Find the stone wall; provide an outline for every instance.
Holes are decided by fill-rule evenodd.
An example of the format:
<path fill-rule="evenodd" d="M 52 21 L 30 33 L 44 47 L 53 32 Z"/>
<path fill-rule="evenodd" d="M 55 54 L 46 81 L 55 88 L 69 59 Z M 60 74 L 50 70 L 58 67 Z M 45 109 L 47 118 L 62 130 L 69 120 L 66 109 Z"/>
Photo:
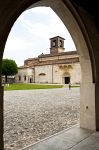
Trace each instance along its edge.
<path fill-rule="evenodd" d="M 34 82 L 34 70 L 30 68 L 22 68 L 24 69 L 20 68 L 22 69 L 18 69 L 18 73 L 15 78 L 15 82 L 18 83 L 27 83 Z M 19 80 L 19 78 L 20 78 L 20 79 Z"/>
<path fill-rule="evenodd" d="M 52 83 L 61 84 L 65 84 L 64 78 L 65 78 L 64 74 L 70 74 L 70 79 L 71 83 L 80 83 L 81 79 L 81 72 L 80 63 L 76 63 L 72 64 L 60 64 L 62 65 L 58 64 L 49 65 L 37 66 L 35 68 L 35 82 L 38 83 Z M 61 66 L 63 67 L 60 67 Z"/>
<path fill-rule="evenodd" d="M 35 82 L 38 83 L 52 83 L 52 65 L 45 65 L 43 66 L 36 66 L 35 69 Z"/>

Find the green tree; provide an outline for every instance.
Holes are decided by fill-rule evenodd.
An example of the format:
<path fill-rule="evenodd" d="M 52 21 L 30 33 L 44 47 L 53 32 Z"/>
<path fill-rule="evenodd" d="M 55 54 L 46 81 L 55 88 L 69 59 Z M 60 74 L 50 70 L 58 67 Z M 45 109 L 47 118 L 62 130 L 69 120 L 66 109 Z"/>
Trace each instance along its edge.
<path fill-rule="evenodd" d="M 2 64 L 2 75 L 5 75 L 5 80 L 7 83 L 7 76 L 12 76 L 16 74 L 17 74 L 18 70 L 18 69 L 17 65 L 15 61 L 10 59 L 3 59 Z"/>

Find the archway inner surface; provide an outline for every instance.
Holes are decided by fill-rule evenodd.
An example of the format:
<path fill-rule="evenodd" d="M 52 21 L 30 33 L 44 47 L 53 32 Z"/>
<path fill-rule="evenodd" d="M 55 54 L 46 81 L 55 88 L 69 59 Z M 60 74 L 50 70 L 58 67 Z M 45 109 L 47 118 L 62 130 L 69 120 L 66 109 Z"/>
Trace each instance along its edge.
<path fill-rule="evenodd" d="M 50 6 L 59 16 L 61 18 L 71 34 L 76 45 L 80 58 L 82 73 L 81 94 L 81 106 L 80 104 L 81 110 L 80 125 L 85 128 L 94 130 L 98 129 L 99 123 L 99 119 L 98 104 L 99 106 L 98 97 L 98 91 L 99 87 L 98 84 L 95 86 L 93 82 L 92 71 L 90 59 L 89 54 L 92 47 L 93 46 L 95 58 L 97 73 L 99 72 L 98 65 L 98 53 L 97 53 L 99 48 L 98 43 L 99 35 L 97 34 L 96 25 L 93 18 L 89 14 L 78 7 L 78 9 L 80 13 L 80 16 L 82 13 L 83 23 L 82 20 L 77 12 L 73 6 L 71 2 L 63 0 L 64 1 L 58 0 L 60 1 L 51 1 L 48 0 L 44 1 L 40 1 L 40 3 L 34 3 L 36 4 L 32 7 L 43 5 L 44 6 Z M 2 64 L 2 58 L 4 46 L 9 32 L 13 24 L 19 15 L 28 7 L 34 2 L 25 0 L 21 1 L 13 1 L 13 2 L 10 0 L 5 2 L 5 1 L 1 3 L 1 18 L 2 18 L 0 33 L 1 53 L 0 61 Z M 3 120 L 3 96 L 2 92 L 3 90 L 1 86 L 1 94 L 0 92 L 1 101 L 0 110 L 1 114 L 0 119 L 1 117 L 0 128 L 0 134 L 1 134 L 0 138 L 1 138 L 0 143 L 2 150 L 3 148 Z M 88 25 L 87 32 L 83 22 Z M 95 37 L 91 31 L 91 25 L 92 25 L 94 33 Z M 97 80 L 94 81 L 98 81 L 99 78 L 97 74 Z M 91 41 L 92 45 L 91 47 L 90 41 Z M 88 35 L 90 37 L 89 41 Z M 94 64 L 94 62 L 91 63 Z M 5 17 L 8 16 L 7 18 Z"/>

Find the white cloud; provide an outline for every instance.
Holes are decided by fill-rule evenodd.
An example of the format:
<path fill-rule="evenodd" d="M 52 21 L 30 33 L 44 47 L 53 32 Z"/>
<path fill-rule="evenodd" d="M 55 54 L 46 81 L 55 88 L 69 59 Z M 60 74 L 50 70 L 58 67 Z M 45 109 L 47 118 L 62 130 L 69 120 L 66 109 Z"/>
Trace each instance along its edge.
<path fill-rule="evenodd" d="M 6 44 L 4 55 L 4 57 L 14 58 L 19 66 L 20 65 L 24 64 L 22 62 L 29 57 L 34 57 L 38 55 L 43 52 L 44 53 L 49 53 L 49 49 L 50 45 L 49 38 L 56 36 L 61 36 L 65 38 L 65 46 L 66 50 L 74 50 L 75 48 L 75 47 L 72 41 L 71 37 L 68 32 L 66 28 L 55 13 L 49 8 L 40 7 L 39 9 L 38 7 L 26 11 L 19 17 L 12 29 Z M 38 17 L 38 21 L 37 19 Z"/>
<path fill-rule="evenodd" d="M 54 11 L 49 7 L 45 7 L 41 6 L 43 7 L 36 7 L 32 9 L 26 10 L 27 11 L 25 12 L 30 11 L 30 13 L 34 13 L 38 15 L 49 15 L 49 13 L 51 17 L 53 17 L 53 13 Z M 53 11 L 53 12 L 52 13 L 52 11 Z"/>
<path fill-rule="evenodd" d="M 32 43 L 28 41 L 26 41 L 22 39 L 19 37 L 14 37 L 12 36 L 8 38 L 8 41 L 5 47 L 6 51 L 8 48 L 11 52 L 13 49 L 13 51 L 21 49 L 27 48 L 33 45 L 32 44 Z"/>

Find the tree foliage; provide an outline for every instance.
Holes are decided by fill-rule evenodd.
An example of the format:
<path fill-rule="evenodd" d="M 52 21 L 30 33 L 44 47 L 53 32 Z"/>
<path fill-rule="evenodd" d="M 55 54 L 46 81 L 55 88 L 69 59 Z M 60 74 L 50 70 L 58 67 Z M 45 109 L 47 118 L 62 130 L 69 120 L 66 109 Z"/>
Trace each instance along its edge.
<path fill-rule="evenodd" d="M 3 59 L 2 64 L 2 75 L 5 75 L 6 79 L 6 83 L 7 81 L 7 76 L 12 76 L 16 74 L 17 74 L 18 70 L 18 69 L 17 65 L 15 61 L 10 59 Z"/>

